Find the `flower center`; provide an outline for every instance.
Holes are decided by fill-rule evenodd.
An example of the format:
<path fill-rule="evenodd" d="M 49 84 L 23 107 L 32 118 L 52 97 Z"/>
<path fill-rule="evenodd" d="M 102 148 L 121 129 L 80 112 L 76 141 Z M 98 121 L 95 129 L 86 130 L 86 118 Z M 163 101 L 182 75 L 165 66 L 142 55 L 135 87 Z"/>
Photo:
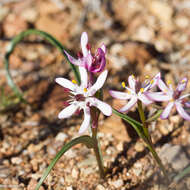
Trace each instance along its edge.
<path fill-rule="evenodd" d="M 74 97 L 76 101 L 85 101 L 85 97 L 81 94 L 76 94 L 78 95 L 74 95 L 76 96 Z"/>

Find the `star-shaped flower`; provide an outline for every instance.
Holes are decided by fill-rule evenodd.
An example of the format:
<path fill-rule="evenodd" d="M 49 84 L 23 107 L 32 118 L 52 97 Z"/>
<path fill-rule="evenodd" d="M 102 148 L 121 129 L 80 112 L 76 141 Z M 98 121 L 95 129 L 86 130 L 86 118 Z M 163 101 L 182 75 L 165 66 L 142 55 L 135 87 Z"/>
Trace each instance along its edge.
<path fill-rule="evenodd" d="M 70 99 L 68 102 L 69 105 L 59 113 L 58 118 L 62 119 L 64 118 L 68 118 L 72 115 L 78 110 L 83 110 L 84 112 L 84 121 L 83 121 L 79 131 L 80 134 L 85 132 L 88 127 L 89 127 L 91 119 L 91 114 L 90 107 L 93 106 L 97 107 L 104 115 L 109 116 L 112 114 L 112 110 L 111 106 L 98 99 L 94 96 L 97 91 L 102 88 L 106 79 L 108 71 L 106 70 L 100 74 L 97 80 L 94 84 L 89 86 L 87 70 L 83 67 L 79 67 L 79 70 L 81 78 L 81 85 L 78 85 L 76 81 L 74 79 L 72 82 L 67 79 L 63 78 L 56 78 L 55 81 L 60 85 L 67 89 L 70 93 Z"/>
<path fill-rule="evenodd" d="M 147 79 L 150 78 L 147 76 L 145 81 L 142 83 L 132 75 L 131 74 L 128 78 L 128 81 L 129 87 L 126 87 L 124 82 L 122 82 L 122 86 L 127 90 L 127 94 L 126 92 L 122 92 L 111 90 L 110 91 L 110 95 L 115 98 L 125 100 L 129 100 L 127 104 L 119 110 L 121 111 L 119 112 L 126 112 L 130 110 L 137 102 L 139 100 L 143 102 L 143 103 L 147 105 L 153 102 L 154 101 L 152 101 L 146 97 L 145 92 L 149 91 L 151 89 L 155 86 L 156 86 L 157 82 L 160 77 L 160 73 L 159 73 L 151 80 Z"/>
<path fill-rule="evenodd" d="M 174 106 L 176 107 L 177 111 L 181 116 L 183 118 L 186 120 L 190 121 L 190 115 L 184 110 L 183 106 L 188 107 L 190 107 L 190 102 L 186 101 L 185 98 L 187 98 L 190 94 L 182 95 L 181 97 L 181 94 L 186 88 L 188 80 L 185 76 L 178 84 L 177 88 L 174 91 L 173 89 L 170 81 L 168 81 L 168 86 L 160 79 L 158 82 L 158 86 L 161 91 L 162 92 L 148 92 L 147 95 L 150 99 L 154 101 L 165 102 L 169 102 L 165 108 L 161 115 L 161 118 L 164 119 L 168 118 L 169 115 L 171 111 Z"/>
<path fill-rule="evenodd" d="M 91 48 L 89 44 L 88 43 L 88 36 L 86 32 L 83 32 L 81 36 L 81 45 L 82 53 L 78 53 L 78 59 L 76 59 L 70 55 L 65 51 L 66 54 L 70 62 L 75 65 L 82 67 L 84 67 L 90 72 L 95 73 L 100 72 L 104 70 L 106 64 L 106 60 L 105 56 L 106 52 L 106 48 L 104 44 L 99 48 L 97 50 L 94 56 L 93 54 L 92 56 L 91 52 Z"/>

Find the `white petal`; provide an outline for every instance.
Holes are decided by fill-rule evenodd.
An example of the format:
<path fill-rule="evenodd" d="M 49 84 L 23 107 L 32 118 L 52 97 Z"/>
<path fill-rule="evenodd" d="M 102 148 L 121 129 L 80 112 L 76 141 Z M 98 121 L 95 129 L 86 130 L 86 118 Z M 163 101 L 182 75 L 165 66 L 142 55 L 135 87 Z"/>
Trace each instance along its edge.
<path fill-rule="evenodd" d="M 86 69 L 83 67 L 79 67 L 79 69 L 81 80 L 81 87 L 82 85 L 85 89 L 87 87 L 88 81 L 88 75 Z"/>
<path fill-rule="evenodd" d="M 130 75 L 128 78 L 128 83 L 130 88 L 134 91 L 135 91 L 136 80 L 135 79 L 133 75 Z"/>
<path fill-rule="evenodd" d="M 162 79 L 158 80 L 158 87 L 159 87 L 161 91 L 166 92 L 166 91 L 170 91 L 170 90 L 162 80 L 160 80 Z"/>
<path fill-rule="evenodd" d="M 101 47 L 101 48 L 106 55 L 106 47 L 103 43 Z"/>
<path fill-rule="evenodd" d="M 88 91 L 89 95 L 91 96 L 95 94 L 96 92 L 97 91 L 102 88 L 102 87 L 104 84 L 107 77 L 108 71 L 106 70 L 102 72 L 97 79 L 94 85 L 90 87 L 90 89 Z"/>
<path fill-rule="evenodd" d="M 146 105 L 153 103 L 153 101 L 152 101 L 143 94 L 139 94 L 138 96 L 139 100 L 140 100 Z"/>
<path fill-rule="evenodd" d="M 135 97 L 133 98 L 123 107 L 118 111 L 122 112 L 126 112 L 130 110 L 136 103 L 137 102 L 137 98 Z"/>
<path fill-rule="evenodd" d="M 104 115 L 109 116 L 112 114 L 112 110 L 111 106 L 104 102 L 99 100 L 96 98 L 89 98 L 90 105 L 93 106 L 97 107 Z"/>
<path fill-rule="evenodd" d="M 72 90 L 70 91 L 74 91 L 76 87 L 75 84 L 74 84 L 70 81 L 68 79 L 62 78 L 56 78 L 55 81 L 57 83 L 63 87 Z"/>
<path fill-rule="evenodd" d="M 131 97 L 131 95 L 125 92 L 122 92 L 111 90 L 109 92 L 112 97 L 123 100 L 130 99 Z"/>
<path fill-rule="evenodd" d="M 77 59 L 76 59 L 70 55 L 65 51 L 64 51 L 70 62 L 75 65 L 80 66 L 81 66 L 81 62 Z"/>
<path fill-rule="evenodd" d="M 85 132 L 88 128 L 90 124 L 91 115 L 90 114 L 90 109 L 91 108 L 88 107 L 84 108 L 84 119 L 81 126 L 79 130 L 79 134 L 81 134 Z"/>
<path fill-rule="evenodd" d="M 176 108 L 178 112 L 181 116 L 183 118 L 186 120 L 190 121 L 190 116 L 184 109 L 180 103 L 176 102 L 176 104 L 175 102 Z"/>
<path fill-rule="evenodd" d="M 88 54 L 88 51 L 86 45 L 87 47 L 88 41 L 88 36 L 86 32 L 83 32 L 81 36 L 81 46 L 83 55 L 85 58 Z"/>
<path fill-rule="evenodd" d="M 72 104 L 70 105 L 64 109 L 58 114 L 58 118 L 61 119 L 67 118 L 74 114 L 78 108 L 78 105 Z"/>
<path fill-rule="evenodd" d="M 168 118 L 170 112 L 171 112 L 173 105 L 174 107 L 174 102 L 169 102 L 168 104 L 162 113 L 160 117 L 161 119 L 165 119 Z"/>
<path fill-rule="evenodd" d="M 182 78 L 178 84 L 177 88 L 175 89 L 180 92 L 185 90 L 185 89 L 187 85 L 188 80 L 185 76 L 184 78 Z"/>
<path fill-rule="evenodd" d="M 146 92 L 145 95 L 150 99 L 153 101 L 157 101 L 162 102 L 163 101 L 167 101 L 171 100 L 172 97 L 167 94 L 166 94 L 162 92 Z"/>
<path fill-rule="evenodd" d="M 188 94 L 181 96 L 179 99 L 181 100 L 189 96 L 190 96 L 190 94 Z"/>

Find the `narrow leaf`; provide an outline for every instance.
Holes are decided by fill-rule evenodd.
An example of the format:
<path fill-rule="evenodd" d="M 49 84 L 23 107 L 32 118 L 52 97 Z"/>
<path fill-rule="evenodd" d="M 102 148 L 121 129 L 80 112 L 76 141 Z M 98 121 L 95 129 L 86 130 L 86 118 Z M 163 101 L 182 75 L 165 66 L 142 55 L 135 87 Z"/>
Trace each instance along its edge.
<path fill-rule="evenodd" d="M 94 148 L 94 145 L 93 140 L 90 136 L 84 135 L 85 136 L 81 136 L 72 140 L 63 146 L 62 148 L 57 154 L 52 161 L 48 167 L 45 171 L 40 180 L 35 188 L 35 190 L 38 190 L 50 172 L 57 162 L 66 151 L 67 151 L 73 146 L 77 144 L 83 143 L 84 144 L 89 148 Z"/>
<path fill-rule="evenodd" d="M 9 68 L 9 58 L 17 44 L 21 41 L 22 41 L 24 37 L 28 36 L 33 34 L 38 35 L 44 38 L 50 43 L 58 49 L 64 56 L 68 62 L 75 75 L 76 79 L 80 85 L 80 76 L 76 66 L 71 63 L 67 57 L 64 51 L 64 50 L 67 51 L 67 49 L 57 40 L 49 34 L 45 32 L 39 30 L 31 29 L 30 29 L 23 32 L 22 32 L 14 38 L 12 40 L 9 44 L 7 48 L 7 51 L 4 58 L 4 65 L 5 67 L 7 80 L 9 85 L 15 93 L 19 98 L 19 99 L 24 101 L 23 95 L 22 94 L 20 90 L 15 84 L 13 81 Z"/>

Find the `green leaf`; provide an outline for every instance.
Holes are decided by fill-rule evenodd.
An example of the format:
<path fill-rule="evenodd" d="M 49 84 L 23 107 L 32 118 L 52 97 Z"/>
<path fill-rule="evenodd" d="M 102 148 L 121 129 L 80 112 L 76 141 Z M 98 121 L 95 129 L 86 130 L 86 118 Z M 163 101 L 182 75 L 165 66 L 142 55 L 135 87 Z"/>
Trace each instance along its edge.
<path fill-rule="evenodd" d="M 162 108 L 161 110 L 159 110 L 152 116 L 145 121 L 148 123 L 149 123 L 158 119 L 162 113 L 163 112 Z"/>
<path fill-rule="evenodd" d="M 189 174 L 190 174 L 190 166 L 187 167 L 177 175 L 174 177 L 174 182 L 177 183 L 184 177 Z"/>
<path fill-rule="evenodd" d="M 35 188 L 35 190 L 38 190 L 50 172 L 57 162 L 66 151 L 67 151 L 73 146 L 77 144 L 81 143 L 85 144 L 88 148 L 94 148 L 94 143 L 93 139 L 89 136 L 87 135 L 83 135 L 85 136 L 81 136 L 72 140 L 63 146 L 62 148 L 57 154 L 51 162 L 50 164 L 43 174 L 40 180 Z"/>
<path fill-rule="evenodd" d="M 9 68 L 9 58 L 12 53 L 13 52 L 16 45 L 25 37 L 33 34 L 38 35 L 44 38 L 50 43 L 58 49 L 64 56 L 68 62 L 75 75 L 76 79 L 80 85 L 80 76 L 77 67 L 70 62 L 67 57 L 67 56 L 64 51 L 65 49 L 67 52 L 67 49 L 57 40 L 49 34 L 45 32 L 39 30 L 31 29 L 30 29 L 23 32 L 22 32 L 14 38 L 12 40 L 8 46 L 7 49 L 4 59 L 4 65 L 5 67 L 7 80 L 9 85 L 15 93 L 19 98 L 21 100 L 26 102 L 23 97 L 23 95 L 19 88 L 17 87 L 13 81 Z"/>

